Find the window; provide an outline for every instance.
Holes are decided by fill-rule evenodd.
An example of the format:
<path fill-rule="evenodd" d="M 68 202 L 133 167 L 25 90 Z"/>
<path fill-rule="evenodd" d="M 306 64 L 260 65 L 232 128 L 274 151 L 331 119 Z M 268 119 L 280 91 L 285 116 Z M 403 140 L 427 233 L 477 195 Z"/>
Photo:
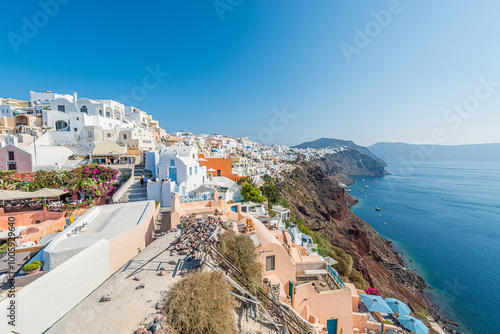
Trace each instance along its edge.
<path fill-rule="evenodd" d="M 103 116 L 103 112 L 100 108 L 98 111 L 98 114 L 101 116 Z"/>
<path fill-rule="evenodd" d="M 93 133 L 94 132 L 90 131 L 88 133 L 88 138 L 92 138 L 93 137 Z"/>
<path fill-rule="evenodd" d="M 75 127 L 74 130 L 76 133 L 78 129 Z"/>
<path fill-rule="evenodd" d="M 189 175 L 192 175 L 192 167 L 189 167 Z"/>
<path fill-rule="evenodd" d="M 266 259 L 266 271 L 270 271 L 275 270 L 275 256 L 273 255 L 271 256 L 267 256 Z"/>
<path fill-rule="evenodd" d="M 80 118 L 76 117 L 76 121 L 79 121 L 79 119 Z"/>
<path fill-rule="evenodd" d="M 107 133 L 107 137 L 110 138 L 111 137 L 111 133 Z"/>
<path fill-rule="evenodd" d="M 195 166 L 195 174 L 197 174 L 197 166 Z"/>
<path fill-rule="evenodd" d="M 127 134 L 123 134 L 123 139 L 126 140 L 127 138 Z"/>
<path fill-rule="evenodd" d="M 15 158 L 14 151 L 8 151 L 8 160 L 15 160 Z"/>
<path fill-rule="evenodd" d="M 110 118 L 108 117 L 110 117 L 110 112 L 108 111 L 106 111 L 106 117 Z"/>
<path fill-rule="evenodd" d="M 170 163 L 171 166 L 175 166 L 175 160 L 171 160 Z"/>
<path fill-rule="evenodd" d="M 17 170 L 16 163 L 17 162 L 8 162 L 8 170 Z"/>
<path fill-rule="evenodd" d="M 217 170 L 217 176 L 221 176 L 221 170 Z"/>
<path fill-rule="evenodd" d="M 35 224 L 40 224 L 41 222 L 41 220 L 37 220 L 36 219 Z"/>
<path fill-rule="evenodd" d="M 65 112 L 65 106 L 63 105 L 58 105 L 58 111 L 63 112 Z"/>
<path fill-rule="evenodd" d="M 88 111 L 88 110 L 86 106 L 82 106 L 81 111 L 82 113 L 86 113 L 87 115 Z"/>

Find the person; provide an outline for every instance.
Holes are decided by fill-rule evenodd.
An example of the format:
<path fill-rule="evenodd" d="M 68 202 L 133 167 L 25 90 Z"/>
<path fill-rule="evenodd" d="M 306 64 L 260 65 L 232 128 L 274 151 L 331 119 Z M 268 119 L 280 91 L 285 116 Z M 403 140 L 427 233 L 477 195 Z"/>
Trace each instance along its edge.
<path fill-rule="evenodd" d="M 140 177 L 141 187 L 145 186 L 144 185 L 144 180 L 145 176 L 143 172 Z"/>

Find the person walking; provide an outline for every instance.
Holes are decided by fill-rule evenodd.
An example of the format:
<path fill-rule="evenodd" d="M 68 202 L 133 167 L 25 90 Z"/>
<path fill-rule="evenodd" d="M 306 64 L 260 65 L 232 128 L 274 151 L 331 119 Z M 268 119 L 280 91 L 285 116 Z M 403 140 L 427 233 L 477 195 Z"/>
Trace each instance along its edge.
<path fill-rule="evenodd" d="M 141 173 L 140 177 L 141 187 L 145 186 L 144 185 L 144 180 L 145 176 L 144 172 L 142 173 Z"/>

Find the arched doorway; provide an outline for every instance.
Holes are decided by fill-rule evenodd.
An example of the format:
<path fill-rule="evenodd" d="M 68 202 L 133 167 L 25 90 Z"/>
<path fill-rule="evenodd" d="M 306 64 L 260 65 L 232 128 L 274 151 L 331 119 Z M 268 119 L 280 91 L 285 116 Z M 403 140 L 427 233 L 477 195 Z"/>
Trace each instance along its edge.
<path fill-rule="evenodd" d="M 60 120 L 56 122 L 55 125 L 56 130 L 60 130 L 65 128 L 69 125 L 65 122 L 66 121 Z"/>

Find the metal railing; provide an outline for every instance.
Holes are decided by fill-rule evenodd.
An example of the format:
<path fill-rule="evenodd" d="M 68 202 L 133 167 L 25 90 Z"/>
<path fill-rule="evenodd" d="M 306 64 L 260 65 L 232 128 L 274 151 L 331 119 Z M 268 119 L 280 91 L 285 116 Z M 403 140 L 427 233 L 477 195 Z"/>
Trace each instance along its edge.
<path fill-rule="evenodd" d="M 328 266 L 328 271 L 329 273 L 332 277 L 336 283 L 340 288 L 345 288 L 345 285 L 336 272 L 329 264 Z"/>
<path fill-rule="evenodd" d="M 195 202 L 202 201 L 206 201 L 211 199 L 211 193 L 202 193 L 204 194 L 188 195 L 181 195 L 180 198 L 180 202 L 183 203 Z"/>

